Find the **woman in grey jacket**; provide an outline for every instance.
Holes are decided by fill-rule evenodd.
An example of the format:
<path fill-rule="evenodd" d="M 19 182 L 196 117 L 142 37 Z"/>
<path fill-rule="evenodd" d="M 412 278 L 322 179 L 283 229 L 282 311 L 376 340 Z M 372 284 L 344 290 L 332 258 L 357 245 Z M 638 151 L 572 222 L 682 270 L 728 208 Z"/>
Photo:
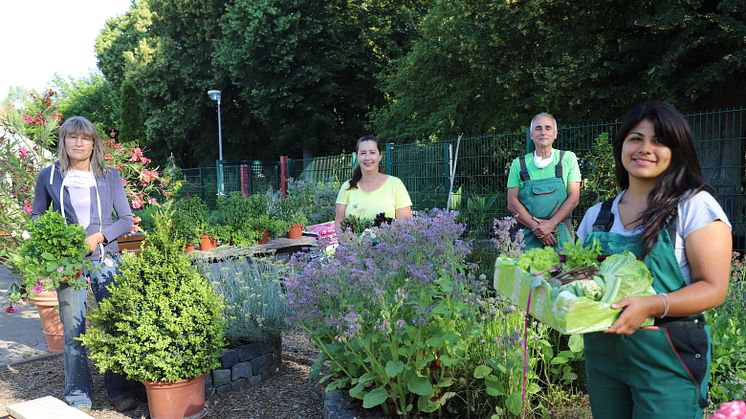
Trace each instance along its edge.
<path fill-rule="evenodd" d="M 32 216 L 37 217 L 51 207 L 62 214 L 68 223 L 74 223 L 83 226 L 89 234 L 85 240 L 91 251 L 90 257 L 96 267 L 89 273 L 91 287 L 98 302 L 109 296 L 106 286 L 113 282 L 118 266 L 118 246 L 116 240 L 119 236 L 130 231 L 133 224 L 133 216 L 123 186 L 123 181 L 115 169 L 105 166 L 103 144 L 93 124 L 83 117 L 75 116 L 67 119 L 59 129 L 58 159 L 51 165 L 41 170 L 37 177 Z M 87 354 L 81 343 L 75 339 L 85 332 L 87 289 L 77 290 L 63 284 L 57 290 L 60 307 L 60 317 L 64 327 L 65 342 L 64 357 L 65 387 L 65 399 L 71 406 L 82 409 L 92 409 L 92 391 Z M 130 410 L 138 406 L 133 394 L 140 384 L 127 381 L 123 375 L 108 373 L 104 377 L 108 395 L 117 410 Z"/>

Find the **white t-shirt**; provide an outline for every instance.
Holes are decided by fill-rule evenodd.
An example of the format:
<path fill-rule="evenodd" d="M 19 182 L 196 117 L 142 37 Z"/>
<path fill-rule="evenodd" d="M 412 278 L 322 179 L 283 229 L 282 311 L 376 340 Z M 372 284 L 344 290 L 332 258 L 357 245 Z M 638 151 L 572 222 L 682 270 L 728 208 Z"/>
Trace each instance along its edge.
<path fill-rule="evenodd" d="M 74 209 L 78 222 L 83 228 L 87 228 L 90 223 L 92 210 L 91 199 L 91 189 L 95 184 L 95 178 L 92 172 L 70 169 L 65 173 L 65 177 L 62 184 L 67 187 L 70 197 L 71 203 Z"/>
<path fill-rule="evenodd" d="M 723 222 L 731 229 L 731 225 L 725 213 L 714 197 L 706 191 L 701 191 L 695 195 L 683 198 L 678 205 L 678 215 L 676 229 L 676 236 L 674 240 L 675 256 L 687 285 L 691 283 L 691 274 L 685 250 L 685 238 L 694 231 L 704 227 L 714 221 L 719 220 Z M 631 230 L 626 229 L 620 219 L 618 211 L 618 204 L 624 192 L 623 192 L 614 199 L 611 209 L 614 219 L 610 232 L 626 236 L 634 236 L 642 233 L 642 227 Z M 577 231 L 578 236 L 582 243 L 592 231 L 594 223 L 600 211 L 601 204 L 599 203 L 588 209 L 585 214 Z"/>

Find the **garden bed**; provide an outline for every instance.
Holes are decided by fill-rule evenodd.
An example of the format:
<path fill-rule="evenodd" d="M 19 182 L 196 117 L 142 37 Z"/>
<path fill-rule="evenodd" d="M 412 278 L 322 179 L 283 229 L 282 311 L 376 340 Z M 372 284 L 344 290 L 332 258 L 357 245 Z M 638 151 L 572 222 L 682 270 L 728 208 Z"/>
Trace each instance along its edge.
<path fill-rule="evenodd" d="M 283 347 L 282 364 L 276 375 L 255 386 L 246 386 L 227 394 L 216 394 L 206 398 L 210 417 L 223 419 L 240 418 L 321 418 L 323 406 L 322 388 L 307 381 L 311 366 L 317 354 L 303 332 L 295 330 L 284 333 L 282 337 Z M 5 418 L 5 406 L 49 395 L 62 399 L 64 382 L 62 356 L 57 355 L 7 366 L 0 368 L 0 414 L 0 418 Z M 116 412 L 106 398 L 103 383 L 103 375 L 92 369 L 94 392 L 94 408 L 89 415 L 101 419 L 144 418 L 149 414 L 147 406 L 144 402 L 135 410 L 124 414 Z"/>

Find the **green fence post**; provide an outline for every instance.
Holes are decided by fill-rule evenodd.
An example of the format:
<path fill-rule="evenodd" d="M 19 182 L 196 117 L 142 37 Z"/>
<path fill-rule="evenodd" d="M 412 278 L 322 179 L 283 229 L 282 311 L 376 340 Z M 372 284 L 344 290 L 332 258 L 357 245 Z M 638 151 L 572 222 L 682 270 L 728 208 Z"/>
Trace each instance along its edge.
<path fill-rule="evenodd" d="M 216 160 L 217 185 L 218 185 L 217 195 L 223 195 L 224 189 L 223 168 L 223 161 L 221 160 Z"/>
<path fill-rule="evenodd" d="M 386 143 L 385 148 L 385 173 L 390 174 L 388 175 L 393 175 L 393 155 L 394 143 Z"/>
<path fill-rule="evenodd" d="M 442 149 L 443 147 L 444 166 L 443 164 L 445 175 L 445 198 L 444 207 L 447 207 L 449 195 L 450 187 L 451 165 L 451 143 L 444 143 Z"/>

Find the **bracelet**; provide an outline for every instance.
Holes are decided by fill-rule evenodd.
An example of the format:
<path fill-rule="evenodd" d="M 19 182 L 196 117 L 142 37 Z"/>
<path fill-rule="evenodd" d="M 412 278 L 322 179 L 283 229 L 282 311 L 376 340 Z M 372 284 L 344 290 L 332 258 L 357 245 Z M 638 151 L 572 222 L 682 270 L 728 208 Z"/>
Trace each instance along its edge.
<path fill-rule="evenodd" d="M 670 302 L 668 297 L 666 293 L 661 293 L 656 295 L 662 297 L 664 306 L 664 310 L 662 314 L 658 317 L 661 319 L 665 318 L 669 311 L 670 306 Z"/>

